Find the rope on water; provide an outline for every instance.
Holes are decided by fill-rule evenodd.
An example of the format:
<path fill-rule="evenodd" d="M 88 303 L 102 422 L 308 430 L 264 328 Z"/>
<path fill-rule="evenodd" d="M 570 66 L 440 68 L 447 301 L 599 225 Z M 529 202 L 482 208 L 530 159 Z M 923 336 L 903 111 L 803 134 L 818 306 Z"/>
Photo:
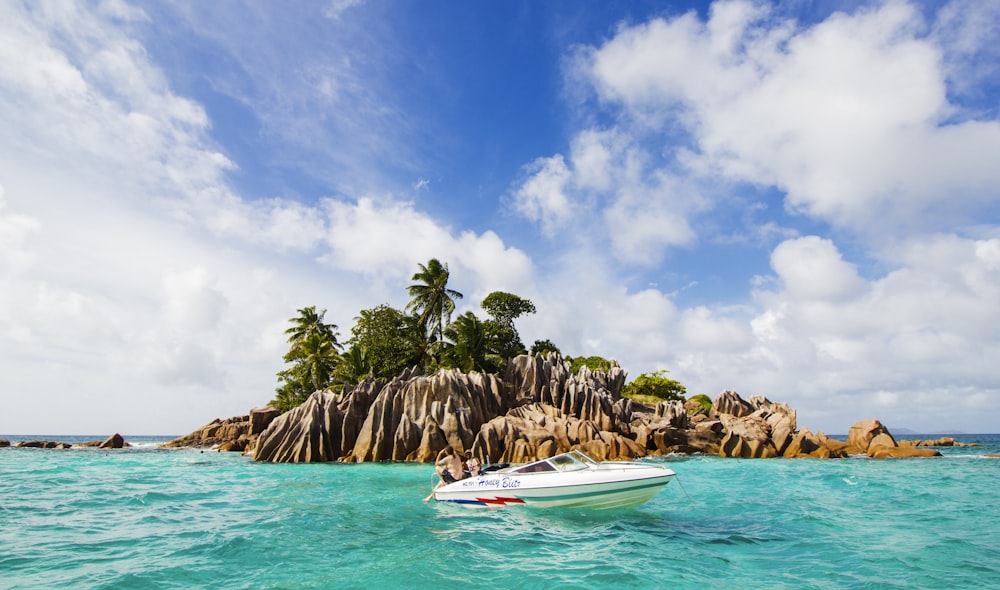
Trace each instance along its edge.
<path fill-rule="evenodd" d="M 693 506 L 698 506 L 697 502 L 687 493 L 681 481 L 679 476 L 675 473 L 674 477 L 677 481 L 678 485 L 681 489 L 686 498 L 690 501 Z"/>

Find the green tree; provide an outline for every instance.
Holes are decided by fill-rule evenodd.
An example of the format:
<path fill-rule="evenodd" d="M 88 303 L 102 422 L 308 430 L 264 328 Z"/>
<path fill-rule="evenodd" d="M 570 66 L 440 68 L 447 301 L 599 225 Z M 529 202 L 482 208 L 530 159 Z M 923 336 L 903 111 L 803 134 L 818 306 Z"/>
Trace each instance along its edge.
<path fill-rule="evenodd" d="M 276 399 L 271 403 L 283 411 L 286 411 L 301 404 L 312 392 L 327 388 L 330 384 L 333 373 L 341 359 L 335 346 L 323 335 L 315 332 L 294 343 L 293 347 L 285 357 L 285 361 L 294 363 L 292 367 L 278 373 L 279 380 L 282 384 L 277 390 Z"/>
<path fill-rule="evenodd" d="M 366 348 L 356 345 L 340 355 L 340 359 L 331 375 L 331 385 L 343 387 L 355 385 L 367 377 L 375 375 Z"/>
<path fill-rule="evenodd" d="M 700 408 L 707 411 L 711 410 L 713 403 L 711 399 L 708 395 L 704 394 L 698 394 L 688 398 L 688 401 L 696 401 L 700 404 Z"/>
<path fill-rule="evenodd" d="M 325 388 L 330 383 L 330 377 L 340 358 L 336 345 L 319 333 L 313 333 L 300 342 L 292 355 L 286 356 L 286 360 L 290 360 L 296 362 L 304 384 L 313 391 Z"/>
<path fill-rule="evenodd" d="M 426 335 L 430 348 L 439 348 L 443 342 L 445 324 L 450 322 L 451 315 L 455 309 L 455 300 L 464 297 L 461 293 L 446 287 L 450 275 L 447 264 L 443 264 L 434 257 L 425 265 L 419 263 L 419 271 L 412 276 L 412 280 L 420 282 L 410 285 L 407 289 L 411 299 L 405 310 L 415 312 Z"/>
<path fill-rule="evenodd" d="M 447 340 L 443 355 L 443 362 L 447 365 L 466 372 L 477 371 L 488 373 L 497 371 L 502 363 L 502 358 L 490 347 L 490 339 L 486 329 L 485 323 L 480 321 L 471 311 L 460 316 L 445 329 L 444 335 Z"/>
<path fill-rule="evenodd" d="M 614 366 L 614 362 L 599 356 L 591 356 L 587 357 L 568 357 L 565 359 L 571 363 L 571 372 L 576 374 L 582 366 L 586 366 L 592 371 L 598 371 L 607 372 Z"/>
<path fill-rule="evenodd" d="M 341 347 L 337 340 L 337 325 L 324 323 L 326 310 L 317 313 L 315 305 L 297 310 L 299 315 L 290 319 L 291 327 L 285 331 L 291 345 L 283 360 L 293 366 L 277 373 L 279 386 L 276 390 L 276 397 L 271 403 L 280 409 L 286 411 L 300 404 L 314 391 L 324 389 L 329 386 L 333 372 L 340 360 L 339 351 Z"/>
<path fill-rule="evenodd" d="M 633 381 L 626 385 L 623 395 L 634 399 L 639 396 L 654 398 L 658 400 L 675 400 L 684 401 L 686 388 L 677 381 L 665 377 L 669 370 L 662 370 L 652 373 L 645 373 L 640 375 Z"/>
<path fill-rule="evenodd" d="M 512 324 L 514 320 L 523 315 L 536 312 L 536 307 L 530 300 L 522 298 L 514 294 L 498 291 L 494 291 L 485 297 L 480 306 L 495 320 L 504 323 Z"/>
<path fill-rule="evenodd" d="M 537 312 L 534 304 L 529 300 L 510 293 L 496 291 L 491 293 L 482 301 L 481 306 L 492 318 L 483 322 L 487 333 L 491 341 L 491 348 L 504 359 L 508 360 L 516 356 L 527 352 L 514 325 L 514 320 L 525 314 Z"/>
<path fill-rule="evenodd" d="M 294 344 L 303 341 L 312 334 L 318 334 L 331 343 L 335 347 L 339 349 L 337 325 L 324 323 L 325 309 L 317 313 L 314 305 L 297 310 L 299 316 L 288 319 L 293 325 L 284 332 L 288 337 L 288 342 Z"/>
<path fill-rule="evenodd" d="M 545 354 L 551 352 L 561 353 L 560 352 L 559 348 L 549 340 L 545 339 L 546 340 L 535 340 L 531 347 L 530 352 L 537 355 Z"/>
<path fill-rule="evenodd" d="M 420 326 L 418 319 L 408 315 L 388 305 L 384 304 L 371 309 L 361 311 L 352 328 L 352 338 L 348 341 L 352 347 L 362 349 L 371 372 L 376 377 L 391 378 L 399 374 L 403 369 L 414 366 L 423 366 L 427 350 L 425 333 Z"/>

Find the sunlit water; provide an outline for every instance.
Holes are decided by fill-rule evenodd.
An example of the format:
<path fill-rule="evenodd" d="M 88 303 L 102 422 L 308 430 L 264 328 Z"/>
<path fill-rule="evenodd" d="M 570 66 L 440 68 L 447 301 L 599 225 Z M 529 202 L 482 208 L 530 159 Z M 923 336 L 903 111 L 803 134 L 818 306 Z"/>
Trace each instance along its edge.
<path fill-rule="evenodd" d="M 1000 588 L 1000 459 L 983 458 L 983 453 L 1000 453 L 1000 435 L 955 437 L 983 442 L 985 447 L 944 449 L 944 458 L 907 460 L 741 460 L 700 457 L 670 459 L 678 478 L 650 502 L 638 508 L 603 512 L 513 507 L 490 512 L 422 502 L 434 479 L 431 465 L 365 464 L 272 465 L 255 463 L 236 454 L 156 449 L 148 439 L 125 437 L 148 446 L 115 451 L 89 450 L 0 449 L 0 588 L 444 588 L 456 585 L 485 588 L 974 588 Z"/>

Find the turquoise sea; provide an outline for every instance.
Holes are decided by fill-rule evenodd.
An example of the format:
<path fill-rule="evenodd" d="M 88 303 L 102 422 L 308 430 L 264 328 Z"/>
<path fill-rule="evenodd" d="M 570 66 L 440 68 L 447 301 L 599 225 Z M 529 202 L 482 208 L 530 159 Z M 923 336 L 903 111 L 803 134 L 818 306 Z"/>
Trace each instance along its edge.
<path fill-rule="evenodd" d="M 249 588 L 442 588 L 460 586 L 483 588 L 796 588 L 1000 588 L 1000 459 L 983 458 L 984 453 L 1000 453 L 1000 435 L 963 435 L 956 440 L 982 442 L 984 447 L 945 448 L 943 458 L 876 461 L 860 458 L 837 460 L 741 460 L 699 456 L 666 458 L 679 477 L 650 502 L 638 508 L 608 512 L 517 508 L 486 511 L 421 502 L 433 482 L 432 466 L 410 464 L 261 465 L 239 455 L 155 448 L 164 438 L 125 437 L 137 448 L 111 451 L 0 448 L 0 588 Z M 1 437 L 14 441 L 33 438 L 71 442 L 105 437 Z"/>

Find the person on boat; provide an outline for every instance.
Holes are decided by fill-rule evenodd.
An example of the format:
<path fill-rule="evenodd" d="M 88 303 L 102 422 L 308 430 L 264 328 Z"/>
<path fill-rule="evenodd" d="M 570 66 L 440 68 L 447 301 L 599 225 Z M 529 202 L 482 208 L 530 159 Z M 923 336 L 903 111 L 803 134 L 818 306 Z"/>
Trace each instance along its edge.
<path fill-rule="evenodd" d="M 472 455 L 471 451 L 466 451 L 465 456 L 465 477 L 474 477 L 480 474 L 481 465 L 478 459 Z"/>
<path fill-rule="evenodd" d="M 451 446 L 447 446 L 438 453 L 436 460 L 436 470 L 440 478 L 439 482 L 434 488 L 429 496 L 424 499 L 425 503 L 434 497 L 434 491 L 442 486 L 459 480 L 463 478 L 463 464 L 461 456 Z"/>

